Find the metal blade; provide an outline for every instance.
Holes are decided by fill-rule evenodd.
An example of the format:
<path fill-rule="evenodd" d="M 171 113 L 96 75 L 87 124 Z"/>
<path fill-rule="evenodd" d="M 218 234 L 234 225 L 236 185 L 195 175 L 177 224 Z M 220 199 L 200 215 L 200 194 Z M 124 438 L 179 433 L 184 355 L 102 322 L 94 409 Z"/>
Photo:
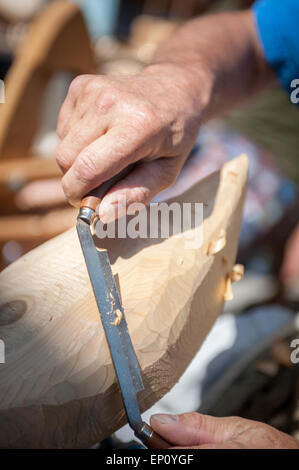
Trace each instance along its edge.
<path fill-rule="evenodd" d="M 131 340 L 119 294 L 114 278 L 107 252 L 106 250 L 97 251 L 90 230 L 90 226 L 82 220 L 78 218 L 77 225 L 77 231 L 87 267 L 96 300 L 116 373 L 120 387 L 129 423 L 133 428 L 140 425 L 141 416 L 136 393 L 144 389 L 140 369 Z M 119 325 L 113 325 L 115 318 L 115 311 L 121 311 L 122 317 Z"/>

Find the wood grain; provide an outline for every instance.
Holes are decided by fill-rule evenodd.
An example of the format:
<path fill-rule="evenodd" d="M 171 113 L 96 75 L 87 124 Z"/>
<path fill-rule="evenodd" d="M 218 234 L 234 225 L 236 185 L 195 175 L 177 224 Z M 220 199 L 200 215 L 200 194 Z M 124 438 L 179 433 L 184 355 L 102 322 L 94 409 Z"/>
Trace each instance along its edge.
<path fill-rule="evenodd" d="M 125 424 L 125 414 L 105 338 L 75 230 L 71 229 L 29 253 L 2 272 L 0 276 L 0 338 L 5 341 L 6 363 L 0 365 L 0 447 L 67 448 L 89 447 Z M 146 389 L 140 395 L 141 410 L 147 409 L 172 388 L 193 358 L 222 309 L 226 277 L 235 262 L 247 178 L 248 164 L 244 155 L 226 164 L 220 171 L 210 176 L 175 200 L 179 202 L 204 202 L 204 243 L 199 249 L 186 249 L 184 232 L 165 239 L 110 239 L 100 245 L 108 248 L 114 273 L 117 277 L 131 335 L 142 370 Z M 207 245 L 225 229 L 228 241 L 223 250 L 215 255 L 207 255 Z"/>

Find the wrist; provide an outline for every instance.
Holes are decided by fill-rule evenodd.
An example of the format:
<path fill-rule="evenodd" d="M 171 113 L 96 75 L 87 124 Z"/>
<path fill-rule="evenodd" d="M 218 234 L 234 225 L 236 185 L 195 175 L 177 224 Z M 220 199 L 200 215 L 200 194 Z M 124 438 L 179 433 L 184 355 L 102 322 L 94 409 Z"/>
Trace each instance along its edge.
<path fill-rule="evenodd" d="M 214 82 L 213 75 L 206 66 L 200 67 L 196 66 L 196 68 L 185 64 L 165 61 L 161 62 L 157 61 L 144 68 L 141 74 L 149 77 L 151 76 L 161 80 L 161 84 L 166 83 L 170 91 L 181 95 L 190 113 L 201 122 L 205 119 L 205 115 L 208 114 L 208 111 L 212 96 L 213 84 Z"/>

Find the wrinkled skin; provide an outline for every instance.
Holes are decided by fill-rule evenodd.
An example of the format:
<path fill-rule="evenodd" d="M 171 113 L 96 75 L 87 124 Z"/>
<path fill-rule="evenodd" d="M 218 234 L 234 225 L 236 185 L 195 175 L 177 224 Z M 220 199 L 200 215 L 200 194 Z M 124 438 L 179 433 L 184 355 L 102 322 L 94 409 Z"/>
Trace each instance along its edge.
<path fill-rule="evenodd" d="M 147 203 L 158 193 L 173 183 L 194 144 L 201 122 L 230 109 L 273 83 L 275 76 L 265 59 L 251 10 L 200 17 L 189 22 L 178 31 L 158 53 L 154 64 L 147 67 L 139 74 L 131 77 L 80 76 L 73 81 L 60 113 L 57 130 L 61 143 L 57 151 L 57 161 L 64 173 L 62 182 L 65 195 L 73 205 L 78 206 L 82 197 L 131 164 L 137 164 L 129 174 L 110 189 L 98 207 L 98 214 L 104 223 L 117 216 L 124 214 L 131 203 Z M 175 419 L 160 415 L 160 420 L 153 416 L 151 422 L 154 429 L 174 446 L 193 448 L 298 448 L 298 441 L 264 424 L 239 418 L 216 418 L 193 413 L 181 415 Z"/>
<path fill-rule="evenodd" d="M 188 413 L 177 416 L 161 414 L 152 416 L 151 421 L 151 425 L 155 431 L 159 434 L 174 447 L 197 449 L 299 449 L 299 442 L 291 436 L 281 432 L 270 426 L 263 423 L 236 417 L 217 418 L 197 413 Z"/>
<path fill-rule="evenodd" d="M 57 132 L 62 141 L 57 151 L 57 161 L 65 174 L 62 180 L 64 192 L 73 205 L 78 207 L 81 197 L 129 165 L 138 161 L 138 166 L 125 178 L 114 187 L 114 191 L 107 196 L 100 207 L 100 216 L 105 222 L 105 206 L 121 201 L 121 196 L 125 195 L 127 203 L 147 203 L 159 192 L 173 183 L 179 172 L 195 141 L 200 125 L 201 117 L 197 110 L 191 94 L 187 90 L 188 75 L 179 67 L 169 66 L 164 70 L 165 66 L 161 66 L 138 76 L 116 78 L 87 75 L 76 78 L 72 83 L 68 94 L 60 113 Z M 170 74 L 175 75 L 175 79 L 169 79 Z M 119 207 L 119 215 L 125 208 Z"/>
<path fill-rule="evenodd" d="M 78 206 L 82 197 L 132 164 L 137 163 L 133 170 L 107 193 L 98 208 L 99 217 L 106 223 L 110 218 L 112 208 L 116 209 L 112 217 L 122 215 L 131 203 L 147 203 L 158 193 L 172 184 L 177 176 L 193 146 L 202 121 L 216 116 L 253 95 L 273 81 L 273 73 L 267 65 L 259 41 L 252 12 L 246 11 L 203 16 L 190 21 L 176 32 L 157 53 L 154 62 L 137 75 L 116 77 L 89 75 L 77 77 L 72 83 L 60 113 L 57 130 L 61 143 L 57 151 L 57 161 L 64 173 L 62 183 L 65 194 L 72 205 Z"/>

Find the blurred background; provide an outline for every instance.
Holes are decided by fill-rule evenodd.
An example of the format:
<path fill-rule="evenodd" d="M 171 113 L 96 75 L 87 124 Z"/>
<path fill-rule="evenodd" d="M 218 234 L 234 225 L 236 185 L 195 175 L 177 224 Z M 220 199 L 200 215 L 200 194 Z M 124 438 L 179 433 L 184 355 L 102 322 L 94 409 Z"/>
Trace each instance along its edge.
<path fill-rule="evenodd" d="M 234 286 L 234 299 L 226 305 L 224 314 L 217 322 L 200 351 L 187 370 L 178 385 L 146 414 L 146 419 L 153 412 L 182 412 L 198 410 L 218 416 L 237 415 L 264 421 L 299 438 L 299 366 L 290 361 L 292 339 L 299 338 L 299 200 L 298 193 L 299 171 L 299 112 L 279 86 L 275 86 L 254 100 L 222 118 L 204 125 L 193 149 L 175 185 L 158 196 L 157 201 L 180 193 L 230 159 L 245 152 L 250 158 L 250 177 L 242 227 L 238 260 L 247 269 L 244 278 Z M 59 141 L 55 131 L 58 112 L 73 78 L 78 74 L 95 73 L 112 75 L 137 73 L 150 62 L 156 50 L 176 29 L 181 23 L 194 16 L 217 11 L 247 8 L 254 2 L 247 0 L 75 0 L 24 0 L 20 2 L 0 0 L 0 79 L 5 81 L 5 103 L 0 105 L 0 269 L 4 268 L 29 250 L 74 225 L 77 212 L 66 203 L 60 184 L 60 171 L 55 162 L 55 150 Z M 99 446 L 126 447 L 133 437 L 126 426 Z"/>

